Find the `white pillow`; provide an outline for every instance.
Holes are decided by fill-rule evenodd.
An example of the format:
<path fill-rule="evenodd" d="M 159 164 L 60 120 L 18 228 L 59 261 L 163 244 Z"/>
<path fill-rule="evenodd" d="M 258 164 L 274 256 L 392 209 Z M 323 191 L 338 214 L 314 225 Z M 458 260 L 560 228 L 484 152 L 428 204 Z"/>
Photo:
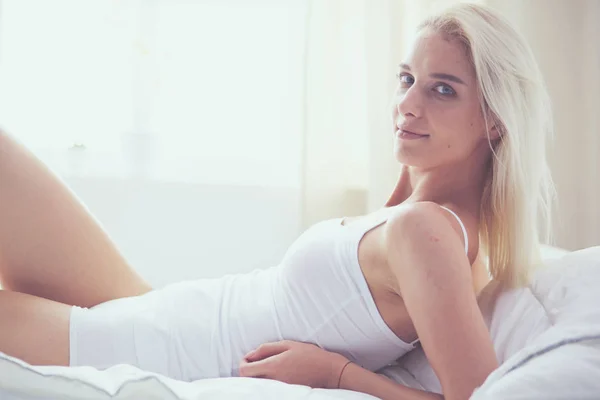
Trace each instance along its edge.
<path fill-rule="evenodd" d="M 549 245 L 542 245 L 541 247 L 542 259 L 546 261 L 548 261 L 559 258 L 569 253 L 569 251 L 565 249 Z"/>

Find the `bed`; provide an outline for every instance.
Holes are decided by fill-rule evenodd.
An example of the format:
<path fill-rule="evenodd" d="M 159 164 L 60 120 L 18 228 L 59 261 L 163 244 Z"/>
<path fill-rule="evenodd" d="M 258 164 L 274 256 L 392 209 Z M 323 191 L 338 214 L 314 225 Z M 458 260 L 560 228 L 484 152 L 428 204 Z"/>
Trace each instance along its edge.
<path fill-rule="evenodd" d="M 528 287 L 503 293 L 499 298 L 492 313 L 486 316 L 496 351 L 501 365 L 472 396 L 471 400 L 496 399 L 600 399 L 600 246 L 567 253 L 558 249 L 546 248 L 546 262 Z M 174 380 L 126 365 L 119 365 L 102 371 L 91 368 L 35 367 L 0 353 L 0 399 L 269 399 L 375 399 L 369 395 L 343 390 L 312 389 L 308 387 L 267 380 L 246 378 L 228 378 L 210 379 L 187 383 Z M 430 391 L 441 392 L 440 384 L 428 363 L 422 350 L 418 349 L 378 372 L 400 383 Z"/>

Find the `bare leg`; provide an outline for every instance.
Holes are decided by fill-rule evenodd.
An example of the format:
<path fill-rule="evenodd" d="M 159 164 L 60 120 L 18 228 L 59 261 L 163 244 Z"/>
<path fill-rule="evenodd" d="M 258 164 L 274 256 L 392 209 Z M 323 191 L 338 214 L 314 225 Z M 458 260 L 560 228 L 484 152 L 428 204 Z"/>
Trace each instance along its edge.
<path fill-rule="evenodd" d="M 134 296 L 148 292 L 151 288 L 125 261 L 107 235 L 88 212 L 63 183 L 44 166 L 34 155 L 6 134 L 0 131 L 0 281 L 4 288 L 37 296 L 67 304 L 88 307 L 116 298 Z"/>
<path fill-rule="evenodd" d="M 34 365 L 52 365 L 69 366 L 69 328 L 70 306 L 49 300 L 21 293 L 6 291 L 0 291 L 0 351 Z"/>

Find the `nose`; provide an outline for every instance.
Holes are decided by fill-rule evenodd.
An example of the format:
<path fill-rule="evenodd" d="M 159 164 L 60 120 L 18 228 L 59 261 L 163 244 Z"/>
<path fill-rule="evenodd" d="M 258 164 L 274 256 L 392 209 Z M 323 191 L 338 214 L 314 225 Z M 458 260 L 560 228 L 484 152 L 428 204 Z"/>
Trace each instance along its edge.
<path fill-rule="evenodd" d="M 409 117 L 417 118 L 422 115 L 423 107 L 423 99 L 419 89 L 414 83 L 411 87 L 406 90 L 400 89 L 397 90 L 394 104 L 395 104 L 394 117 L 396 118 L 399 114 L 406 118 Z"/>

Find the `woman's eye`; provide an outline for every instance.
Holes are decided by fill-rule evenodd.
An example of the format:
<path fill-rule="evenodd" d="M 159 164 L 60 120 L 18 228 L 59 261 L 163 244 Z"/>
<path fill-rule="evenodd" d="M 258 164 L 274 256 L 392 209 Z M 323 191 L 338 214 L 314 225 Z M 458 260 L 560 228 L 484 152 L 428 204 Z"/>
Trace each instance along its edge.
<path fill-rule="evenodd" d="M 403 73 L 398 73 L 400 74 L 397 74 L 398 79 L 402 86 L 409 86 L 413 84 L 414 82 L 414 78 L 411 76 L 407 74 Z"/>
<path fill-rule="evenodd" d="M 455 95 L 456 93 L 450 86 L 443 84 L 439 84 L 441 85 L 437 85 L 434 89 L 440 94 L 448 96 Z"/>

